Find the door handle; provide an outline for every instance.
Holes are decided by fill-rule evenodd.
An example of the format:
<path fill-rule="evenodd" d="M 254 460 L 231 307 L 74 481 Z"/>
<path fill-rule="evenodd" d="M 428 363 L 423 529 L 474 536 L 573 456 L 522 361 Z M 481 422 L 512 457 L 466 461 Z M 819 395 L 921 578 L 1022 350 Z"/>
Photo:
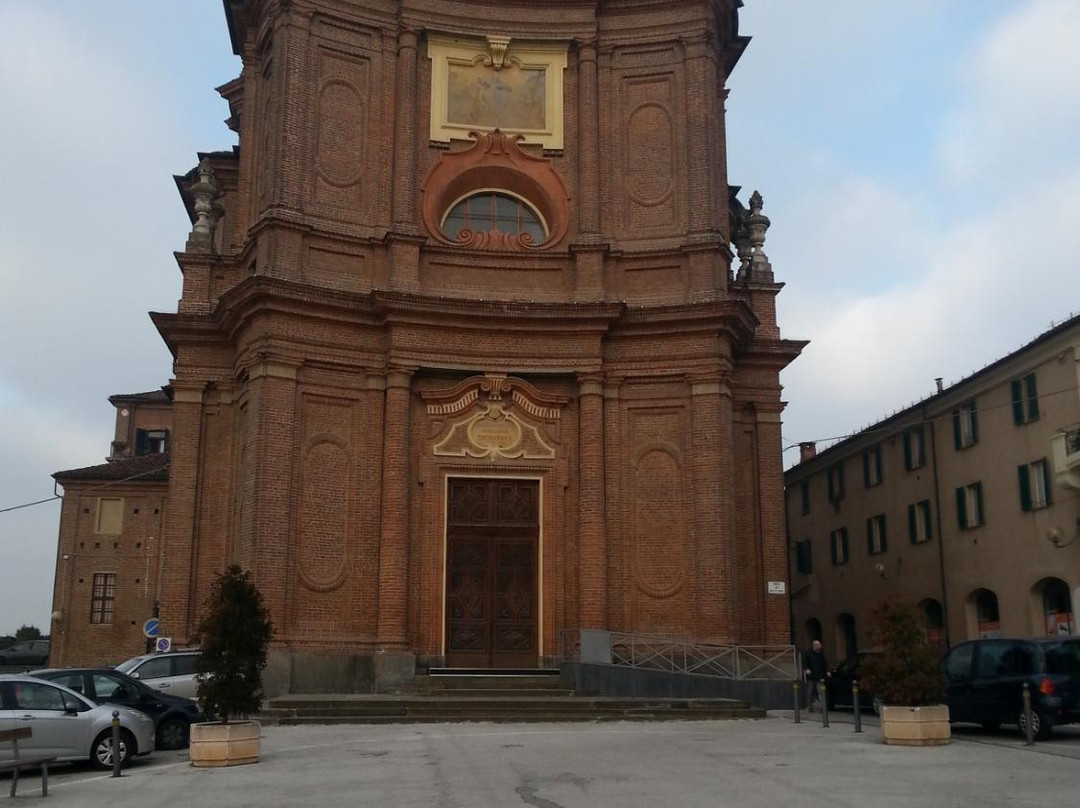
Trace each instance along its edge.
<path fill-rule="evenodd" d="M 168 683 L 162 683 L 157 686 L 159 690 L 160 689 L 166 689 L 172 686 Z"/>
<path fill-rule="evenodd" d="M 25 715 L 18 717 L 18 720 L 25 721 L 31 721 L 36 719 L 36 717 L 32 715 Z"/>

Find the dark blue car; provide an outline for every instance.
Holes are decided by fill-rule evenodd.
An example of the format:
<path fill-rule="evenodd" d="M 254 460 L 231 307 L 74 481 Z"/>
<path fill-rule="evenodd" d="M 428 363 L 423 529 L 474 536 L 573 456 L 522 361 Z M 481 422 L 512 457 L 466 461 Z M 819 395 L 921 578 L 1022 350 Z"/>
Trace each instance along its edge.
<path fill-rule="evenodd" d="M 950 650 L 942 662 L 946 683 L 946 701 L 950 711 L 950 721 L 978 724 L 991 731 L 1005 724 L 1017 725 L 1022 732 L 1026 729 L 1022 698 L 1023 684 L 1027 684 L 1031 694 L 1033 734 L 1039 738 L 1048 738 L 1054 725 L 1080 722 L 1080 637 L 1039 639 L 983 639 L 961 643 Z"/>

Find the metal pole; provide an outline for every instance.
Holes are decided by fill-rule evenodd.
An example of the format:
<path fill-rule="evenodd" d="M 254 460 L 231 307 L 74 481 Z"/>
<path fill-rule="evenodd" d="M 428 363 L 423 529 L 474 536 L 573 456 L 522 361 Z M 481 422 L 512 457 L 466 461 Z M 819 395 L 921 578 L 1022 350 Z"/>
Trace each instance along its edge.
<path fill-rule="evenodd" d="M 857 680 L 853 680 L 852 685 L 853 708 L 854 714 L 854 733 L 862 733 L 860 702 L 860 689 Z"/>
<path fill-rule="evenodd" d="M 801 723 L 800 698 L 800 682 L 796 679 L 792 681 L 794 700 L 794 723 Z"/>
<path fill-rule="evenodd" d="M 827 703 L 826 689 L 824 681 L 819 681 L 817 685 L 818 690 L 819 704 L 821 710 L 822 720 L 822 725 L 825 729 L 829 727 L 828 707 Z"/>
<path fill-rule="evenodd" d="M 112 744 L 112 777 L 121 777 L 121 760 L 122 756 L 120 750 L 120 728 L 119 713 L 117 709 L 112 712 L 112 730 L 111 734 Z"/>
<path fill-rule="evenodd" d="M 1023 682 L 1022 696 L 1023 712 L 1025 724 L 1025 744 L 1029 746 L 1034 745 L 1033 716 L 1031 706 L 1031 696 L 1029 683 Z"/>

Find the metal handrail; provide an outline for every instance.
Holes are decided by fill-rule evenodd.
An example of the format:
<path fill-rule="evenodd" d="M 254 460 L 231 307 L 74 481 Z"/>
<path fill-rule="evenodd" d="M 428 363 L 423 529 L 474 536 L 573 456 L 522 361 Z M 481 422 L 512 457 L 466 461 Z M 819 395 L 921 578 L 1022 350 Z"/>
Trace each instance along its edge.
<path fill-rule="evenodd" d="M 789 682 L 800 677 L 796 648 L 791 645 L 720 645 L 664 636 L 621 632 L 608 632 L 610 636 L 612 664 L 637 669 L 698 674 L 738 680 L 773 680 Z M 580 651 L 580 633 L 576 630 L 559 630 L 558 635 L 559 657 L 565 661 L 577 661 Z"/>

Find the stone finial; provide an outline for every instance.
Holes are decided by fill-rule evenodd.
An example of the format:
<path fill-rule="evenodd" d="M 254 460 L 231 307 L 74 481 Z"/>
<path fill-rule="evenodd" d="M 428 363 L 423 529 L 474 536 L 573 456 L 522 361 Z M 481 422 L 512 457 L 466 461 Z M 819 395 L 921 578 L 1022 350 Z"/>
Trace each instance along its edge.
<path fill-rule="evenodd" d="M 759 282 L 773 282 L 773 275 L 771 265 L 763 249 L 766 238 L 766 233 L 771 223 L 769 218 L 762 214 L 763 198 L 759 192 L 755 190 L 750 199 L 750 212 L 745 221 L 752 252 L 749 271 L 751 280 Z"/>
<path fill-rule="evenodd" d="M 489 54 L 484 60 L 484 64 L 494 68 L 497 72 L 504 66 L 506 54 L 511 38 L 503 36 L 488 36 L 487 41 L 489 50 Z"/>
<path fill-rule="evenodd" d="M 194 210 L 196 217 L 191 234 L 191 241 L 209 243 L 212 238 L 214 227 L 223 210 L 219 200 L 221 192 L 216 180 L 209 158 L 205 158 L 199 162 L 198 170 L 199 180 L 189 189 L 194 199 Z"/>

